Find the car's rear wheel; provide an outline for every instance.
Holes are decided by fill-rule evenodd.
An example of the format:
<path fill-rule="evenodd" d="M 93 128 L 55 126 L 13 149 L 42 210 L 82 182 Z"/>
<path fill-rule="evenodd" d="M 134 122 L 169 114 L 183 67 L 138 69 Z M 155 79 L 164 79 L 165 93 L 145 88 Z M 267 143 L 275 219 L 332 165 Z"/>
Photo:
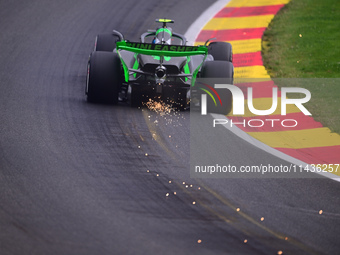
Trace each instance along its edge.
<path fill-rule="evenodd" d="M 212 78 L 208 80 L 207 79 L 207 83 L 214 83 L 214 80 L 219 83 L 223 82 L 225 84 L 233 84 L 234 69 L 232 63 L 225 61 L 206 61 L 202 67 L 201 74 L 201 78 Z M 218 113 L 226 115 L 231 111 L 232 105 L 232 96 L 231 92 L 227 89 L 215 89 L 217 95 L 212 94 L 216 102 L 216 106 L 213 99 L 209 96 L 207 96 L 207 106 L 208 112 Z M 218 99 L 218 95 L 221 98 L 222 106 Z M 208 84 L 213 88 L 214 84 Z M 221 78 L 217 80 L 215 78 Z M 223 78 L 223 80 L 220 79 Z"/>
<path fill-rule="evenodd" d="M 190 104 L 190 99 L 188 97 L 188 90 L 186 89 L 182 89 L 178 91 L 177 92 L 176 97 L 177 97 L 175 102 L 176 102 L 174 106 L 176 106 L 174 107 L 180 111 L 182 111 L 187 110 Z"/>
<path fill-rule="evenodd" d="M 114 104 L 118 102 L 118 94 L 122 83 L 121 66 L 120 59 L 117 53 L 102 52 L 93 52 L 90 57 L 88 65 L 88 71 L 86 85 L 86 93 L 88 102 L 105 103 L 112 103 Z"/>
<path fill-rule="evenodd" d="M 133 84 L 131 85 L 129 85 L 128 92 L 128 100 L 130 104 L 130 106 L 135 107 L 142 107 L 143 105 L 143 103 L 147 102 L 147 100 L 141 88 L 141 86 Z"/>
<path fill-rule="evenodd" d="M 119 37 L 117 35 L 111 34 L 101 34 L 96 37 L 95 50 L 96 51 L 107 51 L 112 52 L 116 47 L 116 42 L 119 41 Z"/>
<path fill-rule="evenodd" d="M 234 73 L 234 71 L 233 64 L 229 62 L 225 61 L 205 61 L 202 67 L 201 74 L 202 79 L 203 78 L 230 78 L 227 80 L 233 79 Z"/>
<path fill-rule="evenodd" d="M 227 61 L 232 62 L 232 46 L 230 43 L 226 42 L 211 42 L 208 47 L 208 54 L 211 54 L 214 58 L 214 60 L 221 61 Z"/>

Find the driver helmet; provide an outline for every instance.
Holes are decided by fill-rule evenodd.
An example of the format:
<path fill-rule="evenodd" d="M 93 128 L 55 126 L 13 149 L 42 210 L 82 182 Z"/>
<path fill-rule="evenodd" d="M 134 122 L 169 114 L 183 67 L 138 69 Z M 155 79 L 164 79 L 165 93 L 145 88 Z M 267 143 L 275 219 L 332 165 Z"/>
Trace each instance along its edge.
<path fill-rule="evenodd" d="M 157 29 L 155 37 L 152 43 L 157 44 L 166 44 L 170 45 L 171 44 L 172 30 L 170 27 L 162 27 Z"/>

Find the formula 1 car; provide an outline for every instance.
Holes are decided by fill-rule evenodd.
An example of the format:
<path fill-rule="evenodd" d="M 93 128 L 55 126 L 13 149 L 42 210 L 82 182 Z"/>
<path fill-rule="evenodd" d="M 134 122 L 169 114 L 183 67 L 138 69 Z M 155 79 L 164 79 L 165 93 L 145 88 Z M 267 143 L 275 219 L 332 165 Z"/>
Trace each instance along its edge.
<path fill-rule="evenodd" d="M 166 25 L 175 21 L 169 19 L 157 19 L 156 22 L 163 24 L 155 30 L 149 30 L 141 35 L 140 42 L 131 42 L 125 39 L 121 33 L 115 30 L 109 34 L 101 34 L 96 37 L 94 50 L 90 55 L 87 69 L 86 92 L 88 102 L 111 103 L 117 103 L 124 100 L 134 106 L 139 106 L 151 99 L 166 102 L 179 109 L 183 110 L 189 108 L 191 96 L 190 90 L 195 84 L 196 77 L 211 78 L 226 78 L 233 79 L 232 49 L 231 44 L 224 42 L 212 42 L 208 39 L 204 46 L 192 46 L 186 45 L 187 41 L 183 35 L 173 32 L 171 27 Z M 231 93 L 225 93 L 224 98 L 227 105 L 221 113 L 229 113 L 231 106 Z"/>

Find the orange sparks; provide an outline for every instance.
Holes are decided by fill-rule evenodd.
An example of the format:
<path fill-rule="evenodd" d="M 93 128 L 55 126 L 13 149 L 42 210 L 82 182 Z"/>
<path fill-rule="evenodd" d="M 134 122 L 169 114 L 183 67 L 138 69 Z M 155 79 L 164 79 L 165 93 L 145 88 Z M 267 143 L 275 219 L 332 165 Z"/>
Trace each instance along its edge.
<path fill-rule="evenodd" d="M 150 99 L 149 100 L 146 104 L 145 102 L 145 104 L 149 110 L 154 111 L 157 113 L 160 113 L 162 115 L 170 113 L 173 110 L 171 106 L 161 101 L 160 102 Z"/>
<path fill-rule="evenodd" d="M 158 125 L 159 120 L 157 120 L 158 116 L 162 117 L 165 122 L 166 125 L 171 124 L 175 126 L 183 126 L 180 122 L 180 118 L 184 119 L 184 116 L 177 112 L 176 109 L 170 105 L 176 103 L 174 102 L 170 102 L 170 104 L 168 104 L 162 101 L 158 101 L 161 99 L 153 100 L 154 99 L 149 99 L 149 101 L 142 104 L 145 106 L 151 111 L 155 112 L 157 115 L 155 116 L 156 120 L 152 121 L 157 125 Z M 149 115 L 148 118 L 151 122 L 153 115 Z M 168 137 L 171 138 L 171 136 Z"/>

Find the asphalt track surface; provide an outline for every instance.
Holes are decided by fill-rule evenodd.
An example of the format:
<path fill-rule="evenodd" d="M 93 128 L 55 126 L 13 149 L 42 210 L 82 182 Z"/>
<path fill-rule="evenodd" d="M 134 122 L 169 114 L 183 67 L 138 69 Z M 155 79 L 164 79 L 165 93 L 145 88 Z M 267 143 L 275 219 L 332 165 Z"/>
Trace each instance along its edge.
<path fill-rule="evenodd" d="M 185 112 L 167 119 L 148 112 L 122 105 L 116 106 L 87 104 L 85 100 L 84 89 L 87 57 L 92 49 L 95 35 L 115 29 L 122 32 L 131 40 L 137 40 L 140 33 L 154 26 L 154 18 L 167 17 L 175 19 L 174 30 L 183 34 L 188 27 L 213 1 L 50 1 L 0 1 L 0 175 L 0 254 L 276 254 L 279 250 L 286 254 L 339 254 L 340 216 L 339 183 L 328 179 L 190 179 L 188 167 L 189 141 L 189 113 Z M 266 163 L 280 164 L 284 162 L 248 144 L 224 129 L 225 140 L 216 147 L 226 151 L 231 163 L 248 165 Z M 157 126 L 148 116 L 159 121 Z"/>

